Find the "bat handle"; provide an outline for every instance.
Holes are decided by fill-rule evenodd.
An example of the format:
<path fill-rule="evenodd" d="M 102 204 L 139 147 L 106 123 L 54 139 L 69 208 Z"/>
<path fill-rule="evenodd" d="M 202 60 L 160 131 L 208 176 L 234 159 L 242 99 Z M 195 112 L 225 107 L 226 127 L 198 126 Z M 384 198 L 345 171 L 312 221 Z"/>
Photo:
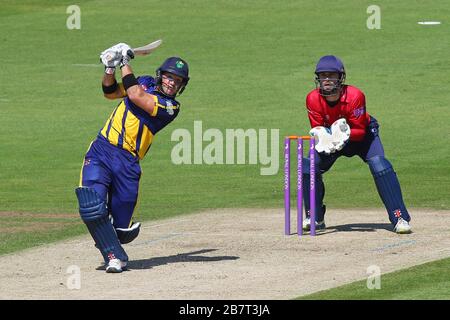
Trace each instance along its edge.
<path fill-rule="evenodd" d="M 134 53 L 130 48 L 127 52 L 127 55 L 132 59 L 134 59 Z"/>

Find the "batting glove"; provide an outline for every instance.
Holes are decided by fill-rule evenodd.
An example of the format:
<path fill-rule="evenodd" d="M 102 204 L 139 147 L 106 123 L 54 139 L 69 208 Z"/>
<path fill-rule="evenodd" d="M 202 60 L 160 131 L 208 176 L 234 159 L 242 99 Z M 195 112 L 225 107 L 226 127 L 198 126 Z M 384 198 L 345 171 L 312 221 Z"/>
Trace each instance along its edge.
<path fill-rule="evenodd" d="M 131 49 L 127 44 L 123 43 L 119 43 L 105 50 L 100 54 L 100 58 L 101 62 L 105 65 L 106 68 L 114 68 L 120 65 L 121 62 L 123 57 L 123 53 Z"/>
<path fill-rule="evenodd" d="M 120 68 L 121 68 L 126 65 L 128 65 L 130 61 L 134 58 L 134 54 L 132 50 L 129 46 L 127 46 L 123 48 L 121 52 L 122 56 L 122 59 L 120 63 Z"/>
<path fill-rule="evenodd" d="M 100 60 L 106 68 L 114 68 L 118 66 L 119 65 L 122 58 L 121 53 L 114 50 L 108 49 L 107 49 L 100 54 Z"/>

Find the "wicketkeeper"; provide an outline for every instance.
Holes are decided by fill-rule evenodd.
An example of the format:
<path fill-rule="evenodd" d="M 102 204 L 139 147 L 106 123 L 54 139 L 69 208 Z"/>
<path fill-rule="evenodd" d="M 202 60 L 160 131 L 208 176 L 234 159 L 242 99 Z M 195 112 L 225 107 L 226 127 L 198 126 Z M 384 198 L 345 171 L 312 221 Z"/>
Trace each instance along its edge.
<path fill-rule="evenodd" d="M 380 197 L 384 204 L 395 233 L 411 233 L 409 222 L 411 218 L 405 206 L 398 178 L 390 162 L 386 159 L 379 135 L 379 126 L 377 120 L 366 112 L 366 103 L 364 93 L 354 86 L 344 84 L 346 74 L 342 60 L 332 55 L 321 57 L 316 66 L 315 75 L 316 89 L 311 91 L 306 98 L 306 105 L 311 127 L 310 134 L 316 137 L 316 207 L 316 230 L 325 228 L 324 216 L 326 208 L 323 202 L 325 191 L 322 175 L 329 170 L 337 159 L 342 156 L 351 157 L 357 155 L 368 165 L 373 177 Z M 304 194 L 306 218 L 303 223 L 303 230 L 309 230 L 311 222 L 309 216 L 310 205 L 309 200 L 309 160 L 305 158 L 303 168 Z"/>
<path fill-rule="evenodd" d="M 79 203 L 79 212 L 104 259 L 107 272 L 120 272 L 126 267 L 128 256 L 121 245 L 131 242 L 139 235 L 140 223 L 132 220 L 137 201 L 141 171 L 139 162 L 147 154 L 156 134 L 176 118 L 180 110 L 180 103 L 174 98 L 183 92 L 189 80 L 188 64 L 183 59 L 176 57 L 168 58 L 156 71 L 156 77 L 146 76 L 135 77 L 129 63 L 134 56 L 128 44 L 120 43 L 102 52 L 100 58 L 105 67 L 102 83 L 103 95 L 109 99 L 119 99 L 120 101 L 90 146 L 85 156 L 81 172 L 80 185 L 76 190 Z M 121 83 L 116 82 L 115 71 L 120 66 Z"/>

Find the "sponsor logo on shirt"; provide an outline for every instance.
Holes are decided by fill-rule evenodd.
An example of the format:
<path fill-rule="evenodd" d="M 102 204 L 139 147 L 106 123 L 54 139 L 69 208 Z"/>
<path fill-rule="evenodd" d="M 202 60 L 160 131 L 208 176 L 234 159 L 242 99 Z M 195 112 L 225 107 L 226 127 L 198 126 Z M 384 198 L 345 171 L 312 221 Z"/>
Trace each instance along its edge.
<path fill-rule="evenodd" d="M 166 105 L 167 105 L 166 109 L 169 115 L 173 115 L 174 114 L 173 105 L 171 102 L 172 101 L 166 101 Z"/>
<path fill-rule="evenodd" d="M 364 114 L 365 112 L 365 106 L 361 106 L 363 107 L 360 107 L 356 109 L 353 111 L 353 115 L 356 117 L 358 117 Z"/>

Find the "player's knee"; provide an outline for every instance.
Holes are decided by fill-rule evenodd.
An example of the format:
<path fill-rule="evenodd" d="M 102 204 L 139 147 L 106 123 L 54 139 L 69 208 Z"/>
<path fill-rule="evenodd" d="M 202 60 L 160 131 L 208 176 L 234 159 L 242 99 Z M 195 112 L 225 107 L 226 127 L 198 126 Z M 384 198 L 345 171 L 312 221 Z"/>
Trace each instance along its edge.
<path fill-rule="evenodd" d="M 78 199 L 79 205 L 79 212 L 82 220 L 86 222 L 100 219 L 107 216 L 107 210 L 105 201 L 103 201 L 95 190 L 95 189 L 87 187 L 80 187 L 75 190 Z"/>
<path fill-rule="evenodd" d="M 130 242 L 134 240 L 138 235 L 140 230 L 140 224 L 138 221 L 137 223 L 133 223 L 131 227 L 129 228 L 117 228 L 115 229 L 119 240 L 121 244 L 125 244 Z"/>
<path fill-rule="evenodd" d="M 367 160 L 368 164 L 372 174 L 374 177 L 381 176 L 393 171 L 393 168 L 391 164 L 385 157 L 381 156 L 375 156 Z"/>

